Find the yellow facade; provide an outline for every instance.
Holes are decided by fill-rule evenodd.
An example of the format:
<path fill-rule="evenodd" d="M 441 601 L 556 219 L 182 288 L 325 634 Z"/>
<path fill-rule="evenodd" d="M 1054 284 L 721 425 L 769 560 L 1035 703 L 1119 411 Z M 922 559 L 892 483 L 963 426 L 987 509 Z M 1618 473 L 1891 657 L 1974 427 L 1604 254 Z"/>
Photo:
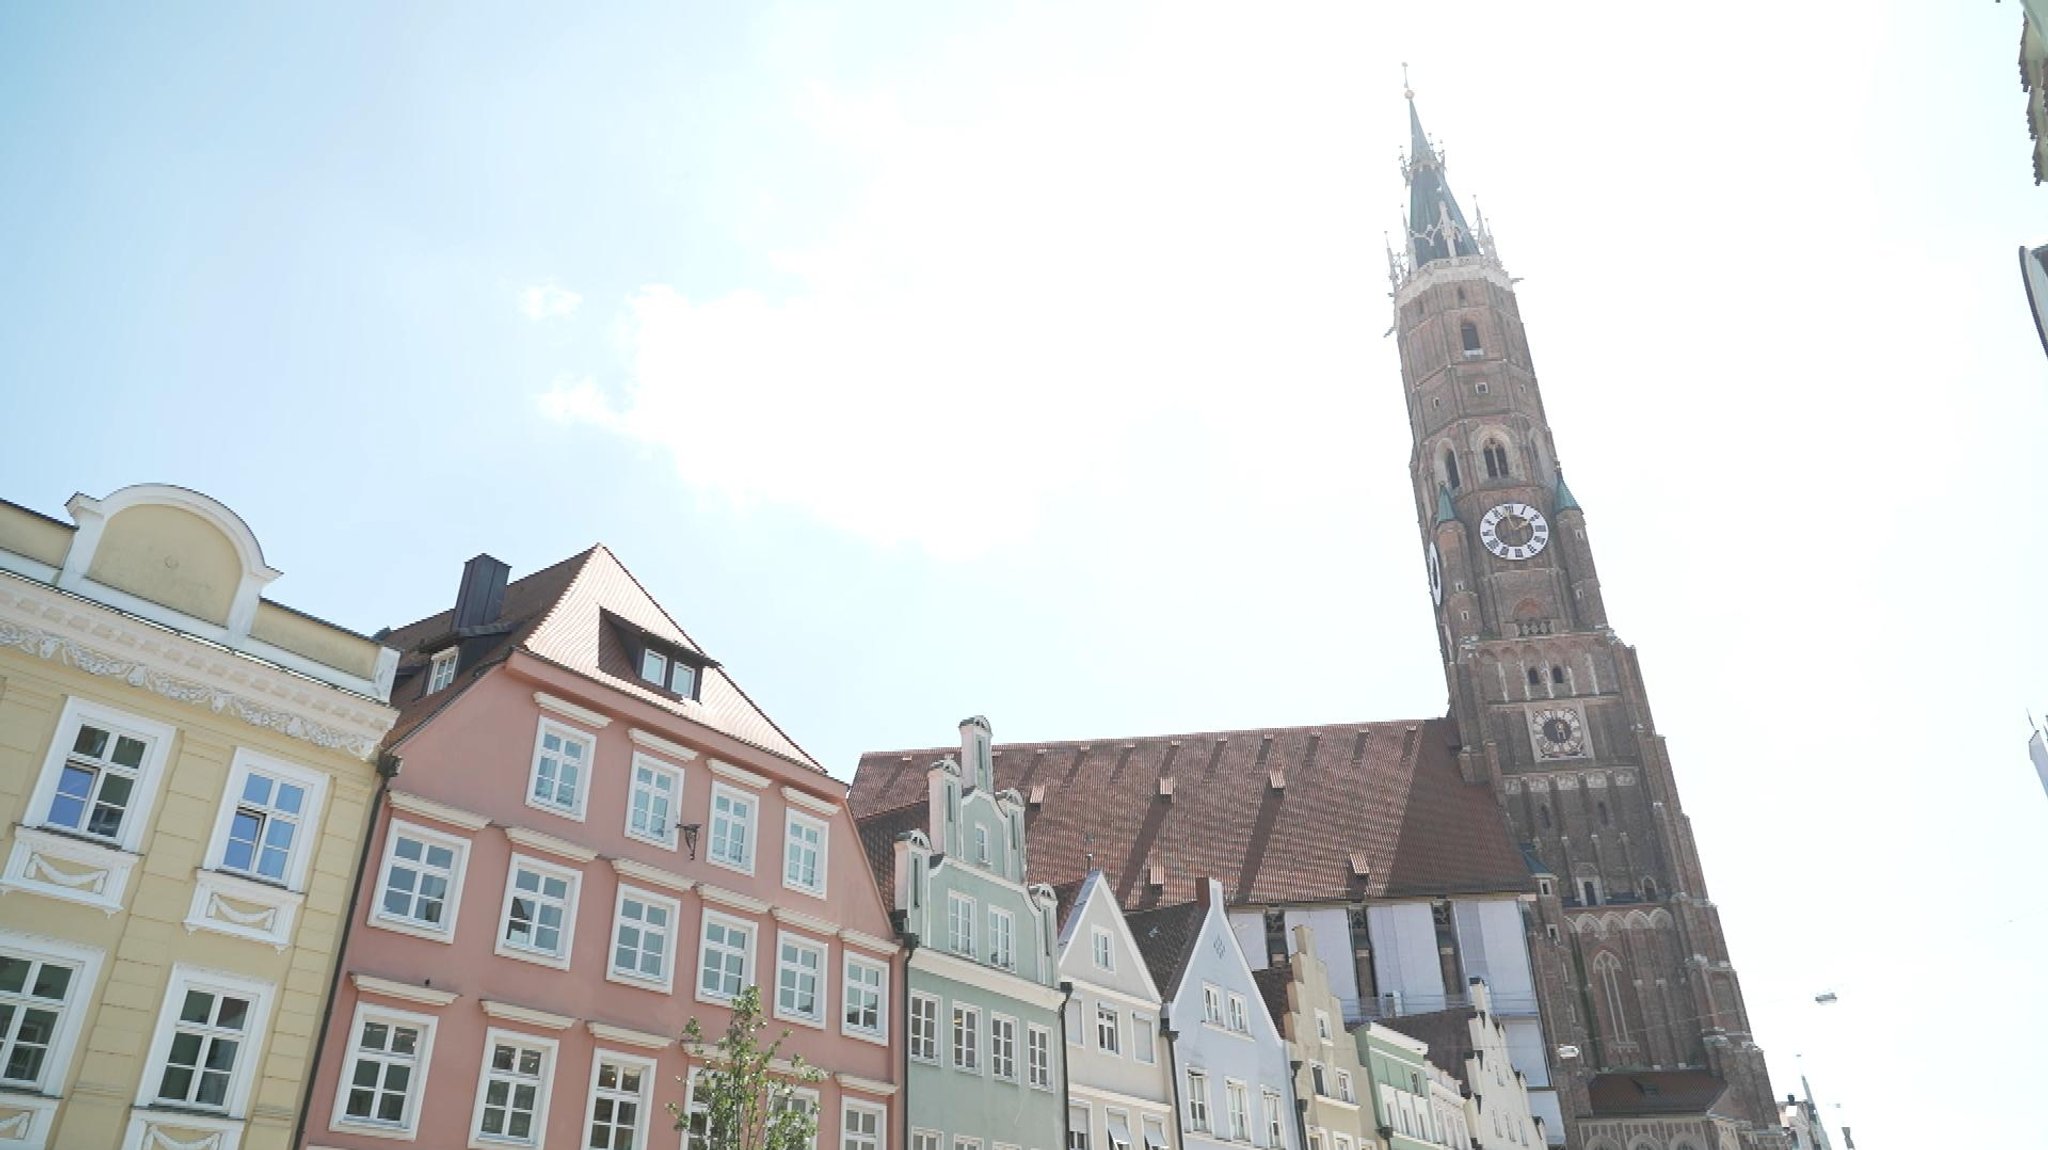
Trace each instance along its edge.
<path fill-rule="evenodd" d="M 323 1015 L 376 779 L 375 747 L 395 715 L 385 703 L 395 657 L 372 641 L 261 601 L 262 586 L 276 577 L 240 519 L 204 496 L 174 488 L 143 487 L 72 502 L 70 526 L 0 503 L 0 1148 L 282 1148 L 291 1144 Z"/>

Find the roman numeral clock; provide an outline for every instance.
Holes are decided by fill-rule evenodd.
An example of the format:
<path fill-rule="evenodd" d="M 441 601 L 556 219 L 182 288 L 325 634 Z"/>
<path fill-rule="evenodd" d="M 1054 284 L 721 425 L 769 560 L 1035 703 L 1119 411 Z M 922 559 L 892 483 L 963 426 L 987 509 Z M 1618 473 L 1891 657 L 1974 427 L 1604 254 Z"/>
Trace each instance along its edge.
<path fill-rule="evenodd" d="M 1497 557 L 1512 560 L 1524 560 L 1539 554 L 1546 547 L 1551 529 L 1544 516 L 1534 507 L 1520 502 L 1510 502 L 1495 506 L 1486 512 L 1480 522 L 1480 538 L 1484 546 Z"/>

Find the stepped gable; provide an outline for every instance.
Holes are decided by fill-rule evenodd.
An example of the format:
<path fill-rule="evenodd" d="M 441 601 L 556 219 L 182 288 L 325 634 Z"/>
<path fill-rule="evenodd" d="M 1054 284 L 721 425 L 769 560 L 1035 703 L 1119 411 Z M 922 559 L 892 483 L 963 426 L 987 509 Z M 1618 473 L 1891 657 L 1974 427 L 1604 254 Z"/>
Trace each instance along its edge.
<path fill-rule="evenodd" d="M 1190 902 L 1127 915 L 1126 923 L 1164 1002 L 1170 1003 L 1176 996 L 1194 946 L 1199 940 L 1207 909 L 1202 904 Z"/>
<path fill-rule="evenodd" d="M 1712 1108 L 1726 1092 L 1727 1084 L 1722 1078 L 1704 1070 L 1673 1070 L 1612 1073 L 1594 1075 L 1589 1086 L 1589 1100 L 1596 1117 L 1610 1117 L 1659 1114 L 1701 1114 Z"/>
<path fill-rule="evenodd" d="M 638 679 L 624 633 L 607 615 L 699 655 L 705 654 L 606 547 L 600 544 L 506 585 L 501 609 L 491 623 L 455 632 L 453 607 L 391 631 L 379 641 L 402 653 L 392 700 L 402 715 L 384 745 L 394 748 L 430 717 L 458 697 L 476 672 L 522 651 L 590 677 L 672 713 L 820 773 L 824 769 L 765 715 L 714 660 L 704 670 L 697 703 L 685 703 L 650 689 Z M 454 644 L 462 646 L 456 688 L 425 696 L 430 656 Z"/>
<path fill-rule="evenodd" d="M 1534 889 L 1528 866 L 1489 787 L 1464 783 L 1453 756 L 1454 723 L 1441 719 L 1260 729 L 1138 738 L 1000 745 L 995 748 L 996 786 L 1018 790 L 1030 809 L 1030 880 L 1061 886 L 1079 882 L 1091 865 L 1103 871 L 1127 911 L 1194 901 L 1199 876 L 1218 876 L 1231 903 L 1275 904 Z M 923 798 L 926 768 L 950 747 L 864 754 L 848 799 L 856 813 L 883 811 Z M 1151 884 L 1154 867 L 1163 868 L 1163 885 Z"/>

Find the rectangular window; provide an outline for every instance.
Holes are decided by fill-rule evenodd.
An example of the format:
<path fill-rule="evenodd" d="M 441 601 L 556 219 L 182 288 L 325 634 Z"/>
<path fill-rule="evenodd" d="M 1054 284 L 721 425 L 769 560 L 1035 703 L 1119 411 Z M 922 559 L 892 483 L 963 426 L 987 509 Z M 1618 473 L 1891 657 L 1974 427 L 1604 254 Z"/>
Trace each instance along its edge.
<path fill-rule="evenodd" d="M 1027 1080 L 1030 1087 L 1050 1091 L 1052 1084 L 1050 1061 L 1051 1036 L 1048 1028 L 1032 1025 L 1027 1027 Z"/>
<path fill-rule="evenodd" d="M 1151 1016 L 1140 1014 L 1133 1014 L 1131 1024 L 1133 1056 L 1141 1064 L 1154 1064 L 1156 1057 L 1155 1043 L 1156 1035 L 1156 1022 Z"/>
<path fill-rule="evenodd" d="M 1337 1093 L 1338 1098 L 1346 1102 L 1356 1102 L 1352 1079 L 1348 1072 L 1338 1071 L 1336 1075 Z"/>
<path fill-rule="evenodd" d="M 260 1055 L 257 1049 L 266 1031 L 271 986 L 230 976 L 180 967 L 174 969 L 164 1000 L 145 1076 L 151 1103 L 187 1107 L 241 1116 Z"/>
<path fill-rule="evenodd" d="M 1098 1004 L 1096 1014 L 1098 1050 L 1114 1055 L 1120 1053 L 1120 1016 L 1116 1010 L 1106 1005 Z"/>
<path fill-rule="evenodd" d="M 672 850 L 676 847 L 677 817 L 682 781 L 682 771 L 647 756 L 635 753 L 632 764 L 632 776 L 628 807 L 627 835 Z"/>
<path fill-rule="evenodd" d="M 1328 1042 L 1332 1040 L 1333 1033 L 1330 1015 L 1326 1011 L 1318 1010 L 1315 1013 L 1318 1036 L 1321 1041 Z"/>
<path fill-rule="evenodd" d="M 1191 1129 L 1201 1133 L 1210 1133 L 1208 1082 L 1207 1075 L 1199 1070 L 1190 1069 L 1186 1072 L 1188 1117 Z"/>
<path fill-rule="evenodd" d="M 1323 1065 L 1318 1062 L 1310 1066 L 1313 1093 L 1318 1096 L 1328 1096 L 1325 1072 Z"/>
<path fill-rule="evenodd" d="M 1088 1150 L 1090 1140 L 1091 1114 L 1086 1106 L 1070 1106 L 1067 1128 L 1066 1143 L 1067 1150 Z"/>
<path fill-rule="evenodd" d="M 995 1078 L 1012 1081 L 1016 1081 L 1016 1020 L 998 1015 L 991 1015 L 989 1051 L 991 1072 Z"/>
<path fill-rule="evenodd" d="M 527 799 L 529 805 L 578 820 L 583 819 L 587 788 L 587 777 L 595 738 L 548 719 L 542 719 L 539 725 Z"/>
<path fill-rule="evenodd" d="M 332 1125 L 337 1129 L 355 1125 L 410 1135 L 415 1132 L 428 1069 L 436 1020 L 432 1016 L 359 1005 L 354 1019 L 344 1075 Z"/>
<path fill-rule="evenodd" d="M 682 1150 L 709 1150 L 709 1103 L 699 1088 L 703 1072 L 699 1069 L 692 1069 L 689 1073 L 684 1111 L 681 1124 L 683 1133 Z"/>
<path fill-rule="evenodd" d="M 844 987 L 842 1031 L 848 1034 L 879 1039 L 886 1038 L 887 991 L 889 970 L 887 965 L 847 954 L 844 959 L 843 968 Z"/>
<path fill-rule="evenodd" d="M 826 893 L 825 862 L 827 828 L 824 822 L 790 810 L 786 819 L 786 844 L 783 882 L 785 887 L 805 893 L 822 896 Z"/>
<path fill-rule="evenodd" d="M 289 881 L 294 848 L 301 840 L 302 823 L 309 821 L 309 788 L 303 780 L 267 770 L 248 768 L 235 789 L 231 776 L 230 793 L 241 792 L 234 799 L 220 865 L 225 870 L 283 885 Z"/>
<path fill-rule="evenodd" d="M 955 1005 L 952 1012 L 952 1030 L 953 1064 L 956 1069 L 972 1072 L 979 1072 L 979 1009 L 970 1006 Z"/>
<path fill-rule="evenodd" d="M 580 874 L 515 854 L 509 870 L 497 953 L 544 960 L 550 965 L 567 967 L 573 938 L 575 902 L 580 882 Z"/>
<path fill-rule="evenodd" d="M 473 1120 L 473 1138 L 500 1144 L 539 1146 L 544 1130 L 555 1043 L 493 1028 L 488 1031 Z"/>
<path fill-rule="evenodd" d="M 714 1001 L 729 1001 L 737 997 L 749 980 L 754 926 L 742 921 L 707 911 L 704 915 L 700 956 L 699 998 Z"/>
<path fill-rule="evenodd" d="M 430 662 L 428 679 L 425 694 L 437 693 L 451 685 L 457 672 L 459 657 L 459 648 L 452 647 L 433 656 Z"/>
<path fill-rule="evenodd" d="M 394 929 L 444 940 L 452 936 L 460 896 L 462 873 L 468 847 L 467 841 L 429 831 L 422 827 L 394 820 L 390 827 L 372 921 Z"/>
<path fill-rule="evenodd" d="M 1266 1146 L 1279 1149 L 1283 1144 L 1283 1132 L 1281 1124 L 1281 1097 L 1276 1093 L 1269 1090 L 1262 1093 L 1262 1114 L 1266 1131 Z"/>
<path fill-rule="evenodd" d="M 941 1150 L 942 1142 L 942 1135 L 936 1131 L 919 1129 L 911 1131 L 911 1150 Z"/>
<path fill-rule="evenodd" d="M 882 1138 L 883 1112 L 880 1108 L 844 1101 L 842 1105 L 842 1130 L 840 1150 L 881 1150 Z"/>
<path fill-rule="evenodd" d="M 722 784 L 713 786 L 711 843 L 708 857 L 713 863 L 748 873 L 753 872 L 753 846 L 756 806 L 754 799 Z"/>
<path fill-rule="evenodd" d="M 1223 1024 L 1223 995 L 1220 988 L 1206 983 L 1203 988 L 1204 1017 L 1207 1022 L 1219 1025 Z"/>
<path fill-rule="evenodd" d="M 668 660 L 661 652 L 647 648 L 643 653 L 641 665 L 641 676 L 643 680 L 657 687 L 666 689 L 667 684 Z"/>
<path fill-rule="evenodd" d="M 939 1028 L 940 1000 L 933 996 L 915 992 L 910 998 L 909 1025 L 909 1053 L 913 1059 L 933 1063 L 939 1062 Z"/>
<path fill-rule="evenodd" d="M 1109 931 L 1099 928 L 1094 928 L 1091 935 L 1094 966 L 1104 970 L 1114 970 L 1113 946 L 1112 937 Z"/>
<path fill-rule="evenodd" d="M 974 958 L 975 954 L 974 938 L 976 905 L 973 899 L 957 893 L 949 893 L 949 941 L 951 950 L 956 954 Z"/>
<path fill-rule="evenodd" d="M 1250 1120 L 1247 1090 L 1244 1084 L 1237 1082 L 1226 1082 L 1227 1112 L 1230 1136 L 1233 1140 L 1246 1142 L 1250 1141 Z"/>
<path fill-rule="evenodd" d="M 42 811 L 42 825 L 65 829 L 128 850 L 136 847 L 174 729 L 75 698 L 66 704 L 30 809 Z"/>
<path fill-rule="evenodd" d="M 990 837 L 987 827 L 977 825 L 974 829 L 975 859 L 978 863 L 986 865 L 990 862 Z"/>
<path fill-rule="evenodd" d="M 95 993 L 92 983 L 97 971 L 97 953 L 55 942 L 9 935 L 0 937 L 0 1085 L 54 1095 L 61 1084 L 85 1000 Z"/>
<path fill-rule="evenodd" d="M 953 1150 L 981 1150 L 981 1139 L 962 1136 L 955 1136 L 952 1142 Z"/>
<path fill-rule="evenodd" d="M 672 984 L 675 927 L 680 908 L 677 901 L 621 884 L 618 892 L 609 972 L 617 979 L 667 990 Z"/>
<path fill-rule="evenodd" d="M 1143 1134 L 1146 1150 L 1167 1150 L 1168 1144 L 1164 1122 L 1161 1118 L 1146 1116 L 1143 1120 Z"/>
<path fill-rule="evenodd" d="M 815 1090 L 798 1088 L 787 1094 L 777 1093 L 769 1099 L 768 1111 L 771 1117 L 793 1111 L 807 1113 L 813 1121 L 812 1135 L 806 1144 L 807 1150 L 817 1150 L 818 1142 L 816 1120 L 820 1110 L 819 1096 Z"/>
<path fill-rule="evenodd" d="M 657 1066 L 653 1060 L 601 1051 L 595 1053 L 585 1145 L 591 1150 L 639 1150 L 647 1141 L 649 1098 Z"/>
<path fill-rule="evenodd" d="M 1229 1028 L 1233 1031 L 1241 1033 L 1248 1032 L 1249 1028 L 1247 1001 L 1242 995 L 1232 994 L 1229 998 Z"/>
<path fill-rule="evenodd" d="M 778 939 L 778 960 L 775 1014 L 780 1018 L 815 1024 L 823 1023 L 822 977 L 825 961 L 825 947 L 784 933 Z"/>
<path fill-rule="evenodd" d="M 990 960 L 993 965 L 1006 969 L 1014 968 L 1014 918 L 1009 912 L 992 908 L 989 912 L 989 930 Z"/>
<path fill-rule="evenodd" d="M 672 661 L 670 676 L 670 691 L 687 699 L 697 698 L 698 669 L 680 658 Z"/>
<path fill-rule="evenodd" d="M 1121 1111 L 1107 1111 L 1106 1116 L 1106 1130 L 1108 1137 L 1108 1150 L 1131 1150 L 1131 1143 L 1129 1135 L 1128 1114 Z"/>

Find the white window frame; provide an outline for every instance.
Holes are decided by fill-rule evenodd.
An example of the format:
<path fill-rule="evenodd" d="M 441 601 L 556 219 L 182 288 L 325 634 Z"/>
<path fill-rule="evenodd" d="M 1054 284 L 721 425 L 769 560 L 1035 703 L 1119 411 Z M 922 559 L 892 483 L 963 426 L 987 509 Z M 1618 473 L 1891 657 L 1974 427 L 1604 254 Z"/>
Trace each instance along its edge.
<path fill-rule="evenodd" d="M 977 1006 L 956 1001 L 952 1005 L 950 1021 L 950 1065 L 957 1071 L 980 1075 L 985 1061 L 980 1056 L 982 1041 L 981 1032 L 981 1009 Z M 963 1050 L 968 1057 L 962 1058 Z"/>
<path fill-rule="evenodd" d="M 797 1107 L 808 1108 L 814 1120 L 813 1133 L 807 1150 L 818 1150 L 819 1135 L 822 1131 L 822 1107 L 820 1091 L 808 1087 L 792 1087 L 788 1093 L 772 1096 L 768 1101 L 767 1112 L 771 1117 L 787 1108 Z"/>
<path fill-rule="evenodd" d="M 956 891 L 948 892 L 948 952 L 979 961 L 975 948 L 975 940 L 978 906 L 976 900 L 969 896 Z M 964 935 L 962 929 L 963 922 L 965 926 Z"/>
<path fill-rule="evenodd" d="M 458 670 L 460 649 L 459 645 L 450 647 L 432 656 L 429 663 L 427 684 L 422 695 L 432 695 L 452 686 Z"/>
<path fill-rule="evenodd" d="M 991 864 L 992 856 L 992 836 L 985 825 L 978 824 L 973 827 L 974 850 L 974 862 L 985 866 Z"/>
<path fill-rule="evenodd" d="M 1156 1020 L 1150 1015 L 1134 1012 L 1131 1016 L 1131 1054 L 1135 1061 L 1141 1064 L 1151 1065 L 1156 1063 Z"/>
<path fill-rule="evenodd" d="M 1188 1068 L 1185 1072 L 1189 1128 L 1196 1133 L 1213 1133 L 1208 1090 L 1208 1073 L 1200 1068 Z"/>
<path fill-rule="evenodd" d="M 642 888 L 620 883 L 616 894 L 612 926 L 607 947 L 607 981 L 671 994 L 680 934 L 681 904 L 678 900 Z M 668 913 L 661 970 L 658 976 L 650 976 L 639 970 L 637 962 L 633 970 L 622 969 L 617 963 L 621 932 L 626 928 L 625 903 L 629 898 L 648 907 L 659 907 Z M 634 927 L 645 938 L 646 928 L 644 917 Z M 644 953 L 644 941 L 635 951 Z"/>
<path fill-rule="evenodd" d="M 638 677 L 640 681 L 663 690 L 669 689 L 669 658 L 665 653 L 651 646 L 642 647 Z M 650 676 L 648 673 L 650 663 L 658 664 L 655 675 Z"/>
<path fill-rule="evenodd" d="M 1251 1116 L 1248 1086 L 1242 1080 L 1226 1079 L 1226 1114 L 1231 1140 L 1247 1143 L 1251 1141 Z"/>
<path fill-rule="evenodd" d="M 714 782 L 711 789 L 705 858 L 710 864 L 752 876 L 755 872 L 758 855 L 758 827 L 761 803 L 760 796 L 720 782 Z M 745 804 L 746 814 L 742 824 L 745 859 L 737 861 L 723 856 L 718 851 L 718 829 L 721 822 L 730 820 L 732 816 L 720 813 L 718 803 L 722 797 L 728 802 Z"/>
<path fill-rule="evenodd" d="M 1095 1029 L 1096 1049 L 1105 1054 L 1122 1057 L 1122 1013 L 1105 1002 L 1097 1002 L 1095 1013 Z"/>
<path fill-rule="evenodd" d="M 60 1098 L 62 1084 L 67 1080 L 74 1048 L 86 1015 L 99 994 L 98 975 L 104 954 L 101 950 L 57 939 L 0 929 L 0 951 L 28 961 L 68 967 L 73 970 L 63 999 L 55 1008 L 58 1022 L 44 1053 L 40 1074 L 34 1083 L 8 1082 L 7 1090 Z M 14 1034 L 0 1033 L 0 1055 L 11 1047 Z M 17 1011 L 14 1024 L 18 1031 L 20 1016 Z M 34 1001 L 48 1003 L 47 998 Z"/>
<path fill-rule="evenodd" d="M 783 886 L 788 889 L 820 898 L 827 896 L 830 829 L 829 822 L 791 809 L 786 812 L 783 869 Z M 800 829 L 815 832 L 818 840 L 814 848 L 816 881 L 814 885 L 806 885 L 797 880 L 790 858 L 791 851 L 798 847 L 797 833 Z"/>
<path fill-rule="evenodd" d="M 1276 1148 L 1284 1146 L 1284 1133 L 1282 1123 L 1282 1100 L 1278 1093 L 1269 1089 L 1262 1089 L 1262 1114 L 1268 1138 L 1268 1146 Z"/>
<path fill-rule="evenodd" d="M 205 869 L 296 892 L 303 892 L 318 838 L 330 778 L 326 774 L 244 748 L 236 748 L 204 862 Z M 283 875 L 274 879 L 255 871 L 228 869 L 225 859 L 229 838 L 248 778 L 254 772 L 300 788 L 304 793 L 303 809 L 296 817 L 297 829 Z"/>
<path fill-rule="evenodd" d="M 975 1137 L 960 1135 L 955 1135 L 951 1141 L 952 1150 L 981 1150 L 982 1140 Z"/>
<path fill-rule="evenodd" d="M 1105 1130 L 1107 1150 L 1132 1150 L 1130 1119 L 1128 1112 L 1121 1110 L 1105 1110 Z M 1117 1138 L 1118 1127 L 1123 1129 L 1125 1137 Z"/>
<path fill-rule="evenodd" d="M 944 1038 L 944 1002 L 937 996 L 921 992 L 911 992 L 909 999 L 908 1029 L 909 1057 L 914 1061 L 936 1065 L 941 1064 Z M 920 1008 L 929 1007 L 929 1035 L 920 1035 Z M 927 1046 L 929 1054 L 919 1054 L 920 1044 Z"/>
<path fill-rule="evenodd" d="M 1091 929 L 1091 946 L 1094 965 L 1100 969 L 1113 972 L 1115 968 L 1114 953 L 1114 941 L 1111 932 L 1099 927 Z"/>
<path fill-rule="evenodd" d="M 785 929 L 778 929 L 777 934 L 776 976 L 773 991 L 773 1017 L 820 1029 L 825 1027 L 829 1012 L 829 967 L 830 949 L 828 943 Z M 783 979 L 786 971 L 795 971 L 800 978 L 804 971 L 800 963 L 791 963 L 785 951 L 791 949 L 816 956 L 816 965 L 810 969 L 814 980 L 813 996 L 815 1011 L 808 1015 L 783 1007 Z"/>
<path fill-rule="evenodd" d="M 1204 1021 L 1217 1026 L 1224 1026 L 1223 999 L 1223 990 L 1215 984 L 1203 983 Z"/>
<path fill-rule="evenodd" d="M 1032 1088 L 1048 1091 L 1052 1090 L 1052 1037 L 1050 1028 L 1034 1024 L 1026 1024 L 1026 1082 Z"/>
<path fill-rule="evenodd" d="M 557 1040 L 503 1028 L 491 1027 L 486 1030 L 469 1128 L 468 1146 L 473 1150 L 495 1150 L 500 1147 L 515 1146 L 540 1147 L 545 1139 L 549 1106 L 559 1045 Z M 522 1140 L 484 1133 L 483 1129 L 488 1087 L 492 1070 L 491 1058 L 496 1046 L 501 1044 L 538 1050 L 541 1054 L 532 1124 L 533 1138 Z"/>
<path fill-rule="evenodd" d="M 529 807 L 579 822 L 585 820 L 594 771 L 597 748 L 597 735 L 568 725 L 550 717 L 542 716 L 538 722 L 532 759 L 525 787 L 525 802 Z M 541 761 L 546 752 L 545 741 L 550 732 L 561 738 L 566 746 L 571 740 L 583 744 L 585 751 L 571 806 L 565 807 L 551 800 L 543 800 L 536 795 L 536 787 L 540 780 Z M 556 787 L 560 786 L 558 773 Z"/>
<path fill-rule="evenodd" d="M 679 815 L 684 791 L 685 775 L 684 769 L 637 750 L 632 756 L 629 777 L 629 789 L 625 818 L 625 833 L 627 837 L 673 851 L 678 845 Z M 643 770 L 668 779 L 671 784 L 669 809 L 657 834 L 635 829 L 636 800 L 643 791 L 652 794 L 659 793 L 654 788 L 642 786 L 640 775 Z"/>
<path fill-rule="evenodd" d="M 217 1109 L 186 1102 L 168 1102 L 172 1107 L 244 1120 L 255 1083 L 261 1075 L 268 1024 L 278 990 L 274 984 L 214 970 L 180 964 L 173 967 L 159 1011 L 136 1099 L 138 1109 L 157 1109 L 158 1092 L 187 993 L 196 990 L 220 996 L 229 995 L 247 999 L 250 1004 L 223 1106 Z"/>
<path fill-rule="evenodd" d="M 1018 1037 L 1019 1021 L 1014 1017 L 991 1013 L 988 1040 L 988 1062 L 991 1077 L 1002 1081 L 1015 1082 L 1020 1080 L 1018 1072 Z M 1007 1057 L 1003 1053 L 1005 1036 L 1007 1040 Z M 1003 1071 L 1007 1062 L 1007 1074 Z"/>
<path fill-rule="evenodd" d="M 165 775 L 170 747 L 178 731 L 172 726 L 74 696 L 66 700 L 28 805 L 26 825 L 47 828 L 102 847 L 132 853 L 137 852 Z M 90 822 L 90 805 L 81 816 L 81 826 L 74 828 L 51 822 L 51 806 L 80 726 L 87 724 L 108 730 L 111 735 L 127 735 L 140 739 L 145 745 L 118 834 L 110 838 L 86 833 L 84 826 Z"/>
<path fill-rule="evenodd" d="M 944 1144 L 942 1132 L 926 1128 L 913 1128 L 910 1133 L 910 1144 L 911 1150 L 941 1150 Z"/>
<path fill-rule="evenodd" d="M 1333 1041 L 1333 1034 L 1331 1017 L 1327 1011 L 1319 1009 L 1315 1011 L 1316 1026 L 1319 1040 L 1326 1043 Z"/>
<path fill-rule="evenodd" d="M 737 997 L 738 992 L 754 982 L 753 974 L 758 955 L 760 927 L 757 923 L 707 909 L 701 913 L 700 934 L 694 978 L 695 995 L 698 1001 L 728 1005 Z M 730 995 L 708 992 L 704 986 L 704 960 L 709 944 L 710 928 L 714 923 L 727 931 L 736 930 L 744 934 L 746 939 L 738 988 Z"/>
<path fill-rule="evenodd" d="M 1233 993 L 1228 996 L 1229 1018 L 1228 1028 L 1234 1033 L 1245 1034 L 1250 1032 L 1248 1004 L 1244 995 Z"/>
<path fill-rule="evenodd" d="M 508 863 L 502 904 L 494 935 L 494 952 L 500 955 L 565 970 L 571 965 L 582 875 L 580 871 L 555 865 L 530 856 L 514 853 Z M 560 929 L 560 951 L 554 953 L 512 943 L 507 936 L 514 900 L 521 896 L 514 881 L 521 870 L 531 871 L 542 879 L 555 878 L 566 881 L 566 893 L 562 901 L 562 923 Z"/>
<path fill-rule="evenodd" d="M 889 996 L 891 969 L 886 962 L 853 953 L 849 950 L 842 955 L 841 1033 L 859 1039 L 886 1045 L 888 1040 Z M 848 1019 L 848 1011 L 853 1003 L 857 984 L 862 995 L 873 992 L 876 1025 L 871 1028 L 859 1026 Z M 872 988 L 856 982 L 852 973 L 857 970 L 879 976 Z"/>
<path fill-rule="evenodd" d="M 839 1146 L 841 1150 L 887 1150 L 888 1130 L 887 1109 L 885 1105 L 842 1098 Z M 874 1131 L 872 1136 L 863 1135 L 857 1139 L 849 1128 L 849 1119 L 856 1114 L 873 1119 Z"/>
<path fill-rule="evenodd" d="M 468 839 L 435 830 L 424 825 L 393 818 L 387 825 L 374 901 L 366 918 L 367 925 L 445 943 L 453 943 L 470 844 Z M 426 847 L 440 846 L 452 850 L 455 856 L 448 875 L 448 890 L 443 900 L 444 920 L 440 926 L 429 926 L 412 917 L 399 917 L 385 913 L 384 902 L 393 867 L 398 863 L 396 848 L 401 836 L 419 840 Z M 423 857 L 419 866 L 426 865 Z"/>
<path fill-rule="evenodd" d="M 1352 1077 L 1349 1072 L 1338 1069 L 1335 1073 L 1335 1083 L 1338 1100 L 1355 1104 L 1357 1100 Z"/>
<path fill-rule="evenodd" d="M 352 1131 L 379 1136 L 412 1139 L 416 1137 L 438 1020 L 437 1016 L 387 1008 L 367 1001 L 358 1001 L 351 1025 L 328 1127 L 335 1131 Z M 418 1031 L 419 1039 L 414 1053 L 402 1120 L 395 1124 L 375 1119 L 349 1116 L 346 1105 L 355 1087 L 355 1068 L 360 1055 L 364 1029 L 367 1023 L 377 1023 L 392 1027 L 408 1027 Z M 375 1056 L 380 1063 L 387 1065 L 393 1060 Z"/>
<path fill-rule="evenodd" d="M 988 939 L 990 947 L 989 963 L 1001 969 L 1014 970 L 1016 957 L 1015 940 L 1016 933 L 1014 916 L 1010 912 L 991 906 L 988 915 Z"/>
<path fill-rule="evenodd" d="M 604 1066 L 608 1063 L 621 1068 L 639 1071 L 640 1087 L 630 1096 L 636 1103 L 637 1120 L 632 1127 L 633 1133 L 631 1145 L 636 1148 L 648 1146 L 650 1113 L 654 1103 L 653 1095 L 659 1065 L 655 1059 L 598 1047 L 593 1052 L 587 1099 L 581 1134 L 581 1144 L 588 1147 L 592 1129 L 597 1121 L 597 1105 L 606 1097 L 616 1102 L 628 1097 L 628 1092 L 615 1088 L 604 1088 L 605 1094 L 601 1095 L 599 1081 Z"/>

